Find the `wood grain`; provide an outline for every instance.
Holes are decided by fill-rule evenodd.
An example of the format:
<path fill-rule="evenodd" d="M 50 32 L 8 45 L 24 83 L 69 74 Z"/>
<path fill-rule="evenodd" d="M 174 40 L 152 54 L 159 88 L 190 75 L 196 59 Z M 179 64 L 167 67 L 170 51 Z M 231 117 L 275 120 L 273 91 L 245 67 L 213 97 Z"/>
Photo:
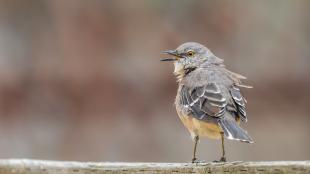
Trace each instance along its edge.
<path fill-rule="evenodd" d="M 289 173 L 310 174 L 310 161 L 282 161 L 260 162 L 238 162 L 216 163 L 201 163 L 197 164 L 185 163 L 133 163 L 111 162 L 76 162 L 54 161 L 35 160 L 25 159 L 5 159 L 0 161 L 0 174 L 66 174 L 70 173 L 77 174 L 98 174 L 102 173 L 107 174 L 128 174 L 132 173 L 145 174 L 166 174 L 170 173 L 175 174 L 180 173 L 184 174 L 186 173 L 193 174 L 197 173 L 201 174 L 216 173 L 220 174 L 237 173 L 258 173 L 262 174 L 269 173 L 281 173 L 285 174 Z"/>

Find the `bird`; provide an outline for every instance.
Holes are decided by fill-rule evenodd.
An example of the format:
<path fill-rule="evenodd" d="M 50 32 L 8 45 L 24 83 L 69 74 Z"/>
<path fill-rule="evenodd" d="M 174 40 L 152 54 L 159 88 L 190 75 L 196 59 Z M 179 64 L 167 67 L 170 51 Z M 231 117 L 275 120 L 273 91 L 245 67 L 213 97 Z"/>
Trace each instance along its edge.
<path fill-rule="evenodd" d="M 196 42 L 186 42 L 179 46 L 173 50 L 168 50 L 161 52 L 172 57 L 161 59 L 161 61 L 169 62 L 173 62 L 174 66 L 174 74 L 177 80 L 178 86 L 177 94 L 175 100 L 176 111 L 183 124 L 188 130 L 194 142 L 193 150 L 192 163 L 196 163 L 200 162 L 197 158 L 196 153 L 197 149 L 197 145 L 201 137 L 205 137 L 213 139 L 221 139 L 221 146 L 222 154 L 220 159 L 214 162 L 227 162 L 225 151 L 224 139 L 235 140 L 248 143 L 253 143 L 253 140 L 247 132 L 247 131 L 240 127 L 240 122 L 247 122 L 246 105 L 247 101 L 241 94 L 240 88 L 252 88 L 251 86 L 243 84 L 242 80 L 246 79 L 246 77 L 237 73 L 227 70 L 224 64 L 224 60 L 219 58 L 212 53 L 208 48 L 201 44 Z"/>

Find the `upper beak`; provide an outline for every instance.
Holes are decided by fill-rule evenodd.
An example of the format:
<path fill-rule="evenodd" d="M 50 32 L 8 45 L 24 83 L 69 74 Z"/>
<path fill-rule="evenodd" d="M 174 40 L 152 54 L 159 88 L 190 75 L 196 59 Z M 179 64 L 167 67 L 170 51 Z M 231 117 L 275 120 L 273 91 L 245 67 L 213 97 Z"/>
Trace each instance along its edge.
<path fill-rule="evenodd" d="M 174 58 L 169 58 L 161 59 L 161 61 L 174 61 L 179 60 L 175 57 L 180 57 L 180 56 L 177 52 L 176 50 L 165 50 L 167 51 L 162 51 L 163 54 L 167 54 L 175 56 Z"/>

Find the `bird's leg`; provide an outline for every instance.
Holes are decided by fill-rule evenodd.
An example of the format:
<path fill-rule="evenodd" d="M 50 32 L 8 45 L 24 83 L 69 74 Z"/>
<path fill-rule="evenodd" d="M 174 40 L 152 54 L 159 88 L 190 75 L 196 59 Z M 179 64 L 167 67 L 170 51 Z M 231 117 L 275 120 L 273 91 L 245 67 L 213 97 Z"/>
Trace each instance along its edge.
<path fill-rule="evenodd" d="M 196 153 L 197 145 L 199 140 L 199 136 L 197 135 L 195 135 L 194 140 L 194 145 L 193 154 L 192 163 L 193 163 L 197 162 Z"/>
<path fill-rule="evenodd" d="M 222 156 L 220 160 L 218 161 L 222 162 L 226 162 L 225 152 L 224 141 L 224 133 L 222 132 L 220 132 L 221 136 L 221 140 L 222 150 Z"/>

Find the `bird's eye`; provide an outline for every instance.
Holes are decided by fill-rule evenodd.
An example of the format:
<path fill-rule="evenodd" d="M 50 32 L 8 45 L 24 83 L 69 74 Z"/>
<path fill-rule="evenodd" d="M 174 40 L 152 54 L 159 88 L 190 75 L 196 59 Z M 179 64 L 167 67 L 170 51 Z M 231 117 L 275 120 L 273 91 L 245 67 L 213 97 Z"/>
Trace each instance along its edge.
<path fill-rule="evenodd" d="M 187 54 L 190 58 L 191 57 L 195 54 L 195 52 L 190 50 L 190 51 L 187 52 Z"/>

